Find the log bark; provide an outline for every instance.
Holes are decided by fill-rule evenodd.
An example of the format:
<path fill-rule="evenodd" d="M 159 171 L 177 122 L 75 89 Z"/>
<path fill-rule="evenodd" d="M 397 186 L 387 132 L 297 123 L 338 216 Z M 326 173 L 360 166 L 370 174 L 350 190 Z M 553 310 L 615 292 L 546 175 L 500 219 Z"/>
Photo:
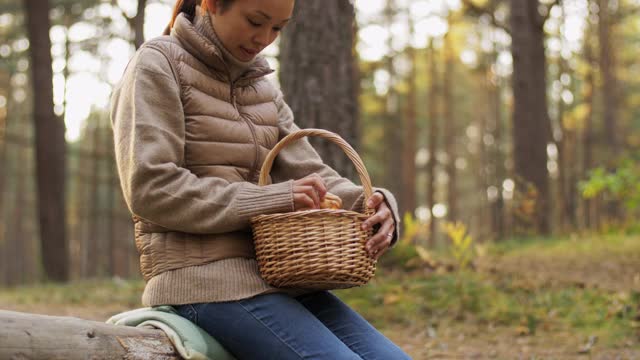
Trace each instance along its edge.
<path fill-rule="evenodd" d="M 160 330 L 111 325 L 103 323 L 70 317 L 58 317 L 6 311 L 0 311 L 0 359 L 63 359 L 67 360 L 82 359 L 154 359 L 167 360 L 180 358 L 165 333 Z"/>

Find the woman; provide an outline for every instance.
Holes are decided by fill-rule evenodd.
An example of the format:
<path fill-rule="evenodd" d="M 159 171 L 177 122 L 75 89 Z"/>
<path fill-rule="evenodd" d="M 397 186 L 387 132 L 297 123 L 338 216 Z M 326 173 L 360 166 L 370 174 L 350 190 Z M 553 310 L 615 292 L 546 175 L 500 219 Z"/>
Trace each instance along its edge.
<path fill-rule="evenodd" d="M 257 215 L 318 208 L 326 192 L 330 191 L 342 198 L 345 208 L 362 209 L 364 198 L 362 188 L 355 185 L 324 164 L 306 140 L 297 142 L 281 152 L 275 162 L 269 186 L 256 186 L 261 165 L 267 153 L 281 138 L 298 129 L 281 93 L 264 76 L 272 72 L 264 58 L 256 56 L 267 46 L 272 43 L 291 18 L 295 0 L 197 0 L 178 0 L 172 19 L 163 36 L 147 42 L 133 57 L 112 97 L 112 114 L 118 170 L 126 201 L 134 217 L 137 248 L 140 254 L 141 271 L 146 282 L 142 300 L 145 306 L 174 305 L 179 313 L 203 328 L 240 359 L 295 359 L 302 358 L 335 359 L 404 359 L 408 356 L 329 292 L 309 292 L 271 287 L 259 276 L 248 219 Z M 380 229 L 366 245 L 368 253 L 376 258 L 382 255 L 397 237 L 395 201 L 387 191 L 378 188 L 367 204 L 377 210 L 362 226 Z"/>

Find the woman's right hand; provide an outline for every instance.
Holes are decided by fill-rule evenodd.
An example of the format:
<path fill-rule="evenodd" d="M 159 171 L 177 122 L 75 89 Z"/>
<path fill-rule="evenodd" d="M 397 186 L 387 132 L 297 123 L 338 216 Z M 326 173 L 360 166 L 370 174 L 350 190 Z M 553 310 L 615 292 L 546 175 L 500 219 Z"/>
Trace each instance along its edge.
<path fill-rule="evenodd" d="M 317 174 L 315 173 L 298 180 L 295 180 L 293 184 L 294 206 L 295 211 L 301 210 L 318 209 L 320 208 L 320 204 L 324 198 L 327 191 L 326 186 L 322 178 Z"/>

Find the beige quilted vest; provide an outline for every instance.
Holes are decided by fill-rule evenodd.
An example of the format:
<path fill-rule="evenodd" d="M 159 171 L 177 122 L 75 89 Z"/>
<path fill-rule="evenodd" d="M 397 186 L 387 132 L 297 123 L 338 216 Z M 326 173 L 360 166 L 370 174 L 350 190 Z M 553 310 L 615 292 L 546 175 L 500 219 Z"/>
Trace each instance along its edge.
<path fill-rule="evenodd" d="M 212 29 L 209 17 L 200 17 L 196 26 L 181 13 L 177 18 L 170 36 L 162 36 L 145 43 L 144 47 L 156 49 L 167 57 L 181 89 L 181 97 L 185 118 L 185 157 L 183 166 L 199 177 L 220 177 L 230 182 L 249 181 L 257 184 L 260 168 L 268 152 L 276 143 L 278 138 L 276 97 L 279 91 L 264 76 L 272 72 L 265 59 L 259 58 L 237 79 L 232 81 L 226 64 L 219 49 L 203 34 Z M 171 231 L 149 223 L 134 216 L 136 245 L 140 254 L 141 270 L 145 280 L 169 270 L 204 264 L 222 259 L 236 257 L 255 257 L 250 232 L 240 232 L 221 234 L 190 234 Z"/>

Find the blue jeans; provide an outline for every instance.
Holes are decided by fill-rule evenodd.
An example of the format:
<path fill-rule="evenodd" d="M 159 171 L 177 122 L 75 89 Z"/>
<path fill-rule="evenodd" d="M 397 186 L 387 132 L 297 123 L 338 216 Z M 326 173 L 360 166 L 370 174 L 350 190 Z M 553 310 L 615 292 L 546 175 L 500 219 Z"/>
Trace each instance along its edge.
<path fill-rule="evenodd" d="M 333 360 L 350 359 L 380 359 L 389 360 L 411 358 L 378 331 L 363 318 L 330 292 L 322 291 L 296 297 L 292 297 L 282 293 L 272 293 L 238 301 L 217 303 L 206 303 L 175 306 L 179 314 L 193 322 L 209 333 L 238 359 L 274 359 L 278 360 L 297 359 L 329 359 Z"/>

